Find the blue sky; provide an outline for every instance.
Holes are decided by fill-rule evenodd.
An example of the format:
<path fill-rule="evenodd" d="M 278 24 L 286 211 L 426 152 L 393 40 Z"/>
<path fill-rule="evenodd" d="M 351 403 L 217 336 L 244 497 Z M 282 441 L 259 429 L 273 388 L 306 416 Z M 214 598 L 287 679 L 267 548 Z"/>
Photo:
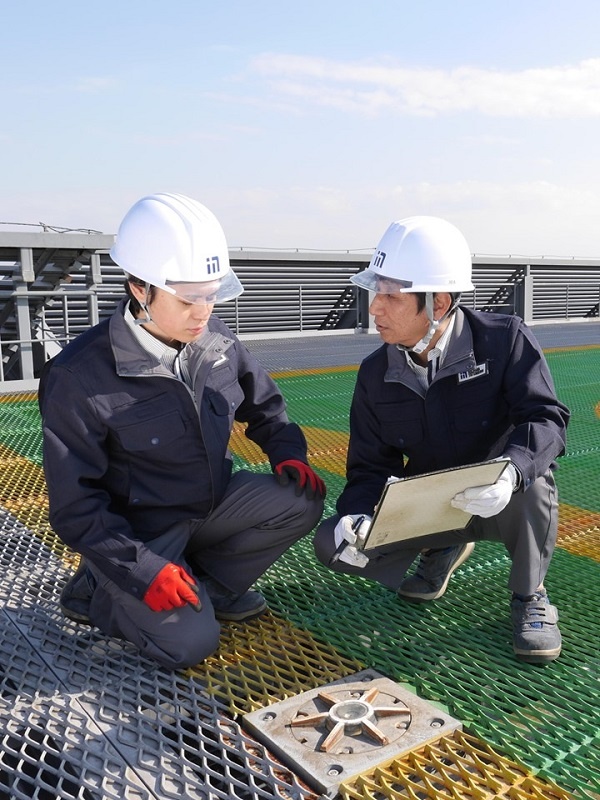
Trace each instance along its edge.
<path fill-rule="evenodd" d="M 459 225 L 475 254 L 600 257 L 600 3 L 596 0 L 452 0 L 275 1 L 105 0 L 101 3 L 22 1 L 1 4 L 2 66 L 0 73 L 0 223 L 0 230 L 36 230 L 13 223 L 36 223 L 114 233 L 128 208 L 141 196 L 158 191 L 180 191 L 205 203 L 221 219 L 230 247 L 369 250 L 393 220 L 414 214 L 439 215 Z"/>

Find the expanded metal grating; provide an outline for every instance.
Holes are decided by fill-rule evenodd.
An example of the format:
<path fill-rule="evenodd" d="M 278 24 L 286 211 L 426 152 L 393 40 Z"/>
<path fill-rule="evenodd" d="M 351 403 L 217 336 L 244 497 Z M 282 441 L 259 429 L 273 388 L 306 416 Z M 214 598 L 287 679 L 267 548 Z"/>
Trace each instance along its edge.
<path fill-rule="evenodd" d="M 559 606 L 565 648 L 559 660 L 542 668 L 514 661 L 508 616 L 508 560 L 500 546 L 483 542 L 454 578 L 446 596 L 434 604 L 417 606 L 402 602 L 378 584 L 329 572 L 315 560 L 310 539 L 300 542 L 263 576 L 259 584 L 269 601 L 270 613 L 247 625 L 224 625 L 220 650 L 196 668 L 173 674 L 140 657 L 132 647 L 66 621 L 58 609 L 58 593 L 78 559 L 55 538 L 48 523 L 37 405 L 34 396 L 6 395 L 0 399 L 0 568 L 0 799 L 143 798 L 315 798 L 315 793 L 299 777 L 239 726 L 242 715 L 369 667 L 408 687 L 426 700 L 442 704 L 465 730 L 385 764 L 341 785 L 343 798 L 439 798 L 455 800 L 504 797 L 516 800 L 600 800 L 600 631 L 597 608 L 600 550 L 600 349 L 549 352 L 548 359 L 560 394 L 573 412 L 568 449 L 557 474 L 560 496 L 560 540 L 547 583 L 553 601 Z M 343 481 L 348 408 L 356 370 L 340 368 L 278 376 L 291 416 L 306 429 L 312 460 L 328 484 L 327 513 L 331 513 Z M 261 472 L 269 467 L 239 430 L 231 441 L 237 463 Z"/>
<path fill-rule="evenodd" d="M 342 784 L 340 793 L 343 800 L 431 800 L 555 800 L 569 800 L 570 794 L 533 777 L 520 765 L 502 757 L 470 735 L 457 731 L 452 736 L 448 736 L 414 751 L 400 759 L 391 760 L 372 771 Z"/>

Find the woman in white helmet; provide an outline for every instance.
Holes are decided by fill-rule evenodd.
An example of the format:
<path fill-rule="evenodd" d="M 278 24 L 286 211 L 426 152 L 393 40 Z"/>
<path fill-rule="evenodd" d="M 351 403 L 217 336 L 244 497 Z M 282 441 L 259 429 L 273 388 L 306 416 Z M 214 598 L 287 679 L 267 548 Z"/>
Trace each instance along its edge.
<path fill-rule="evenodd" d="M 213 312 L 214 304 L 237 297 L 243 290 L 230 266 L 225 236 L 215 216 L 201 204 L 183 195 L 163 193 L 141 198 L 122 220 L 111 255 L 126 273 L 127 295 L 111 318 L 77 337 L 48 365 L 41 379 L 39 394 L 44 436 L 44 467 L 48 489 L 51 525 L 62 540 L 82 556 L 79 569 L 62 590 L 61 607 L 66 616 L 132 642 L 146 655 L 171 668 L 189 667 L 209 656 L 219 644 L 219 620 L 244 621 L 265 611 L 266 599 L 250 587 L 280 555 L 315 526 L 322 513 L 325 485 L 308 465 L 306 441 L 299 427 L 288 420 L 282 395 L 265 370 Z M 264 450 L 274 475 L 233 472 L 228 443 L 234 419 L 246 423 L 246 435 Z"/>
<path fill-rule="evenodd" d="M 337 503 L 338 514 L 322 523 L 314 540 L 318 557 L 334 570 L 364 575 L 387 586 L 409 601 L 434 601 L 444 594 L 453 573 L 471 554 L 478 539 L 503 541 L 513 562 L 508 583 L 512 592 L 513 650 L 524 661 L 544 663 L 556 659 L 562 650 L 557 609 L 550 603 L 543 583 L 557 539 L 557 495 L 552 474 L 556 458 L 564 452 L 569 410 L 557 400 L 545 358 L 533 335 L 517 316 L 475 312 L 458 304 L 460 293 L 472 290 L 470 252 L 464 237 L 453 225 L 436 217 L 416 216 L 393 223 L 384 234 L 367 269 L 350 280 L 373 293 L 370 311 L 384 345 L 364 360 L 359 370 L 352 403 L 346 485 Z M 468 488 L 454 497 L 450 505 L 474 515 L 466 529 L 408 539 L 368 551 L 361 549 L 384 485 L 391 476 L 407 477 L 481 462 L 501 457 L 509 458 L 509 465 L 495 484 Z M 414 559 L 419 559 L 415 574 L 404 576 Z"/>

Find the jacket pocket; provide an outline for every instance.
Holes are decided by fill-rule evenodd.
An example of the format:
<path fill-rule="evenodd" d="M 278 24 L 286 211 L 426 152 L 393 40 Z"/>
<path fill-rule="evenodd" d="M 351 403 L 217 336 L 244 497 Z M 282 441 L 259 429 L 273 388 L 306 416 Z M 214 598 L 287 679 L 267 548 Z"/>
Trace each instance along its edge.
<path fill-rule="evenodd" d="M 423 440 L 424 436 L 424 429 L 421 414 L 415 411 L 414 404 L 410 403 L 376 403 L 375 411 L 380 427 L 381 438 L 387 444 L 400 449 L 410 448 Z"/>
<path fill-rule="evenodd" d="M 228 386 L 223 388 L 219 391 L 213 391 L 208 395 L 208 399 L 212 412 L 218 416 L 229 416 L 233 418 L 237 409 L 243 401 L 245 396 L 243 391 L 236 381 Z"/>
<path fill-rule="evenodd" d="M 168 413 L 118 428 L 116 432 L 124 449 L 131 452 L 153 450 L 169 445 L 186 433 L 186 428 L 183 420 L 177 411 L 172 411 Z"/>

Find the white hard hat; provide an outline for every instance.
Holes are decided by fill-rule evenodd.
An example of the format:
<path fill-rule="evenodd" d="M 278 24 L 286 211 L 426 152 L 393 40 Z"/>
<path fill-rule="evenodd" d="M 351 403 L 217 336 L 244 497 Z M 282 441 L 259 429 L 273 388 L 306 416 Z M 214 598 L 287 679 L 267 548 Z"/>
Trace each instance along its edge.
<path fill-rule="evenodd" d="M 149 284 L 196 303 L 194 284 L 212 282 L 217 288 L 211 293 L 216 303 L 235 298 L 243 292 L 243 287 L 231 269 L 226 239 L 220 224 L 212 212 L 199 202 L 180 194 L 158 193 L 144 197 L 135 203 L 122 220 L 110 254 L 114 262 L 130 275 L 137 277 Z"/>
<path fill-rule="evenodd" d="M 378 244 L 367 269 L 353 276 L 350 280 L 358 286 L 377 292 L 381 279 L 399 282 L 397 292 L 440 292 L 457 293 L 474 290 L 471 278 L 472 260 L 468 245 L 463 235 L 454 225 L 440 218 L 429 216 L 414 216 L 391 223 Z M 388 292 L 389 287 L 382 290 Z"/>

